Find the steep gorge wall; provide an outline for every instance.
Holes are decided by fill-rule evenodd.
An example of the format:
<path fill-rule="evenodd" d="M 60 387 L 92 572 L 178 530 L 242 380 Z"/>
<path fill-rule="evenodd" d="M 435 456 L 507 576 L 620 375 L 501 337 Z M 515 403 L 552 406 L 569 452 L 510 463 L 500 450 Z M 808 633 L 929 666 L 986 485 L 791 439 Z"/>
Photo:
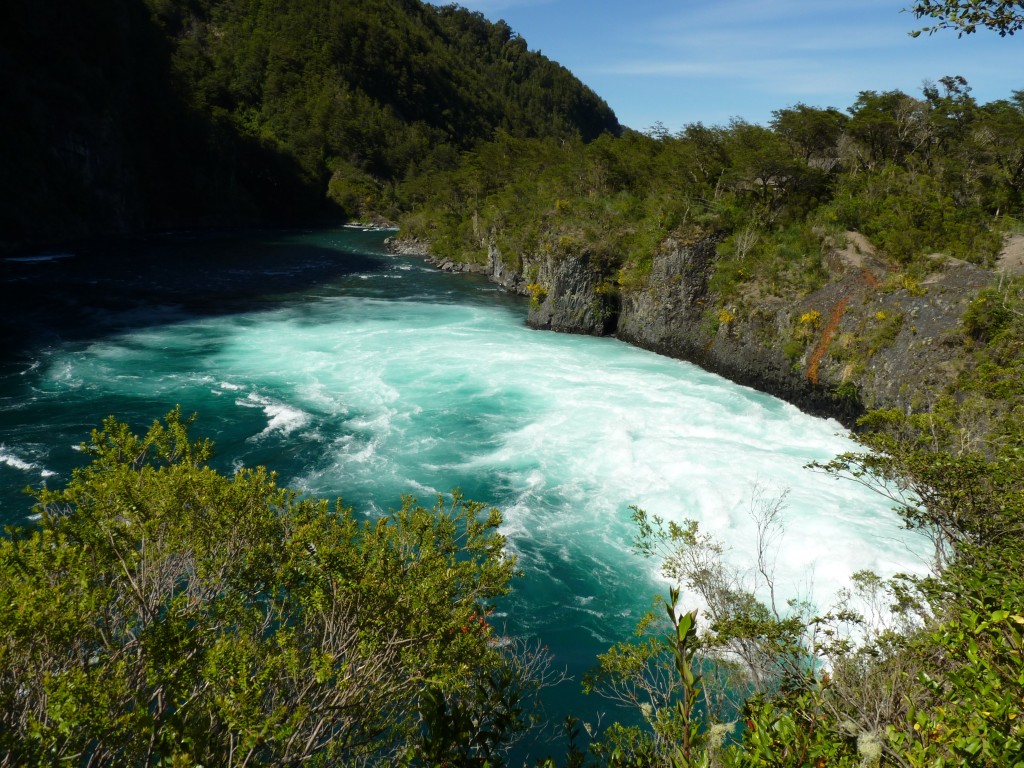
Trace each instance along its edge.
<path fill-rule="evenodd" d="M 641 284 L 620 292 L 615 302 L 586 289 L 601 283 L 599 274 L 587 269 L 585 258 L 566 258 L 539 271 L 538 280 L 547 292 L 542 302 L 533 302 L 527 321 L 532 326 L 581 333 L 607 333 L 631 344 L 671 357 L 688 361 L 736 382 L 779 396 L 810 412 L 835 417 L 850 422 L 859 413 L 856 401 L 839 396 L 829 384 L 811 384 L 782 349 L 781 339 L 789 318 L 785 307 L 765 305 L 742 322 L 715 323 L 708 281 L 715 264 L 716 242 L 710 239 L 688 245 L 668 241 L 655 257 L 650 271 Z M 597 305 L 602 300 L 609 313 L 600 327 L 578 308 Z"/>
<path fill-rule="evenodd" d="M 672 357 L 687 360 L 736 382 L 779 396 L 814 414 L 850 418 L 854 415 L 851 400 L 838 397 L 829 386 L 809 382 L 787 356 L 781 342 L 789 322 L 788 308 L 765 302 L 743 319 L 737 317 L 727 322 L 718 321 L 708 283 L 715 261 L 715 242 L 706 240 L 688 247 L 669 242 L 655 258 L 650 272 L 641 286 L 624 294 L 616 336 L 622 340 Z"/>
<path fill-rule="evenodd" d="M 716 263 L 716 241 L 709 239 L 687 244 L 667 241 L 655 255 L 651 269 L 639 283 L 612 294 L 609 281 L 585 254 L 521 255 L 514 265 L 491 244 L 486 265 L 461 265 L 449 261 L 437 263 L 444 270 L 481 272 L 508 290 L 532 297 L 527 323 L 532 327 L 592 335 L 611 335 L 642 348 L 696 364 L 736 382 L 778 396 L 815 415 L 834 417 L 850 427 L 865 408 L 896 407 L 903 409 L 924 407 L 953 382 L 963 362 L 964 349 L 959 327 L 968 303 L 996 278 L 993 273 L 956 260 L 941 260 L 939 268 L 919 285 L 891 270 L 863 241 L 853 243 L 861 248 L 834 253 L 825 261 L 830 276 L 826 286 L 791 302 L 770 296 L 750 297 L 723 312 L 708 285 Z M 412 251 L 427 255 L 426 243 Z"/>
<path fill-rule="evenodd" d="M 991 273 L 963 262 L 949 261 L 920 286 L 903 279 L 872 255 L 852 263 L 836 253 L 828 261 L 829 280 L 825 286 L 797 300 L 785 301 L 771 296 L 749 299 L 723 313 L 707 285 L 715 263 L 715 244 L 706 240 L 691 247 L 670 243 L 655 257 L 653 266 L 642 287 L 624 294 L 616 335 L 622 340 L 700 365 L 732 380 L 781 397 L 814 414 L 834 417 L 850 426 L 866 408 L 893 407 L 904 409 L 924 407 L 954 380 L 962 361 L 963 347 L 958 325 L 969 302 L 994 279 Z"/>

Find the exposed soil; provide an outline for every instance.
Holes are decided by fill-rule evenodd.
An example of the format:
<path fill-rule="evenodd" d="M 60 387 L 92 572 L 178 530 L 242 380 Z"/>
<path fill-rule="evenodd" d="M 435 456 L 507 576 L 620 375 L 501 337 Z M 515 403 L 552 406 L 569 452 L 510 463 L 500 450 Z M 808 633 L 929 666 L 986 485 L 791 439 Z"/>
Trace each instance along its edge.
<path fill-rule="evenodd" d="M 997 260 L 997 270 L 1009 274 L 1024 274 L 1024 235 L 1017 234 L 1009 236 Z"/>

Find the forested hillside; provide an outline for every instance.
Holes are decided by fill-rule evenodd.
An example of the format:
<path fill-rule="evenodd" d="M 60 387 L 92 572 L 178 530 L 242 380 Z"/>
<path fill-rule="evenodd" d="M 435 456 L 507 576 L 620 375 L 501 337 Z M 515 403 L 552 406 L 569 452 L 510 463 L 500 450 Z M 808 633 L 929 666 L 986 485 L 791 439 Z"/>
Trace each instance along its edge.
<path fill-rule="evenodd" d="M 442 194 L 422 201 L 415 187 L 405 194 L 417 203 L 417 215 L 404 219 L 410 234 L 429 238 L 437 254 L 484 262 L 488 243 L 495 242 L 510 261 L 536 250 L 585 250 L 601 262 L 610 281 L 626 285 L 649 268 L 652 255 L 666 239 L 691 240 L 713 234 L 722 242 L 716 280 L 723 302 L 737 300 L 739 284 L 758 273 L 766 282 L 758 287 L 781 297 L 805 289 L 821 279 L 820 257 L 829 240 L 848 229 L 863 233 L 892 261 L 919 277 L 931 268 L 924 255 L 935 252 L 981 264 L 992 264 L 1006 232 L 1015 231 L 1024 199 L 1024 91 L 990 104 L 978 104 L 964 79 L 950 75 L 912 95 L 897 91 L 865 91 L 846 110 L 795 105 L 778 109 L 768 127 L 735 120 L 725 126 L 686 125 L 674 135 L 662 128 L 594 142 L 523 142 L 511 137 L 477 148 L 437 186 Z"/>
<path fill-rule="evenodd" d="M 452 167 L 461 151 L 500 129 L 518 137 L 593 137 L 620 129 L 609 107 L 561 66 L 534 52 L 508 26 L 455 7 L 437 9 L 415 0 L 264 2 L 133 0 L 59 3 L 16 0 L 0 32 L 0 80 L 5 90 L 5 115 L 0 136 L 0 232 L 3 245 L 166 227 L 268 223 L 395 213 L 390 186 L 407 175 Z"/>

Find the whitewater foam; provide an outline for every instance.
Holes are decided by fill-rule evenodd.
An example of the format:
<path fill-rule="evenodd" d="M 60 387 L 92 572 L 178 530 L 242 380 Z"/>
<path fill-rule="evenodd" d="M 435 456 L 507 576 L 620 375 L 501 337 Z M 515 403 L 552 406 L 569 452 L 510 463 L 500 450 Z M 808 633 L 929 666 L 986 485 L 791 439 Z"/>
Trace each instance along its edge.
<path fill-rule="evenodd" d="M 14 449 L 9 449 L 5 444 L 0 444 L 0 464 L 8 466 L 13 469 L 25 472 L 38 472 L 39 476 L 45 479 L 56 476 L 57 472 L 42 467 L 36 462 L 26 460 L 19 455 Z"/>
<path fill-rule="evenodd" d="M 5 464 L 15 469 L 25 471 L 29 471 L 35 468 L 35 464 L 25 461 L 9 450 L 4 445 L 0 444 L 0 464 Z"/>
<path fill-rule="evenodd" d="M 236 399 L 236 404 L 243 407 L 262 409 L 268 420 L 266 428 L 249 439 L 252 441 L 259 441 L 274 433 L 286 436 L 307 425 L 310 420 L 310 415 L 300 409 L 280 401 L 255 393 L 250 393 L 243 399 Z"/>

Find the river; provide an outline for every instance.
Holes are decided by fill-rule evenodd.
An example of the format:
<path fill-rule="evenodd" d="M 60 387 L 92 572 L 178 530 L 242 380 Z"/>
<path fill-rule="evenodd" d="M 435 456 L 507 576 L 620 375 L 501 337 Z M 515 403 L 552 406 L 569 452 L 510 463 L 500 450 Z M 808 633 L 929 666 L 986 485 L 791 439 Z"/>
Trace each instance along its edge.
<path fill-rule="evenodd" d="M 526 303 L 475 276 L 442 274 L 418 259 L 386 254 L 383 231 L 339 230 L 157 237 L 2 262 L 4 352 L 0 361 L 0 523 L 25 523 L 32 504 L 23 487 L 62 483 L 82 458 L 75 447 L 110 413 L 142 430 L 177 404 L 198 414 L 197 432 L 216 441 L 218 469 L 264 464 L 278 471 L 283 483 L 313 494 L 341 498 L 368 516 L 399 506 L 402 493 L 413 493 L 425 503 L 454 489 L 502 509 L 509 546 L 524 572 L 496 617 L 512 633 L 541 639 L 573 678 L 550 693 L 547 702 L 553 721 L 573 710 L 590 721 L 610 706 L 579 694 L 579 677 L 610 644 L 627 636 L 655 594 L 665 593 L 655 565 L 632 554 L 631 504 L 676 521 L 692 517 L 729 547 L 728 557 L 742 570 L 752 567 L 754 528 L 747 511 L 755 483 L 775 494 L 790 489 L 777 561 L 783 596 L 812 596 L 824 604 L 862 567 L 888 574 L 921 567 L 885 502 L 864 489 L 803 468 L 853 447 L 837 422 L 810 417 L 789 404 L 679 362 L 608 339 L 562 335 L 525 328 Z"/>

